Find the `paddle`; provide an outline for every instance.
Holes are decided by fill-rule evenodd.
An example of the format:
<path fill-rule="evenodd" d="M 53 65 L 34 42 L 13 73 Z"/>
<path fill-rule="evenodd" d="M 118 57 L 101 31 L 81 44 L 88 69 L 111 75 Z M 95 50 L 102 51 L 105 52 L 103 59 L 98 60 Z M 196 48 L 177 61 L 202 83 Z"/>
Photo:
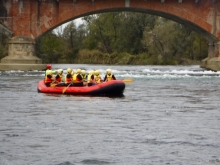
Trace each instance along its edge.
<path fill-rule="evenodd" d="M 56 83 L 52 84 L 51 83 L 50 87 L 55 87 L 59 84 L 54 84 Z"/>
<path fill-rule="evenodd" d="M 123 82 L 130 82 L 134 81 L 130 78 L 126 79 L 124 79 Z"/>
<path fill-rule="evenodd" d="M 65 86 L 65 83 L 63 82 L 56 84 L 51 84 L 50 87 L 61 87 Z"/>
<path fill-rule="evenodd" d="M 64 94 L 65 92 L 72 83 L 70 83 L 67 87 L 63 89 L 62 93 Z"/>

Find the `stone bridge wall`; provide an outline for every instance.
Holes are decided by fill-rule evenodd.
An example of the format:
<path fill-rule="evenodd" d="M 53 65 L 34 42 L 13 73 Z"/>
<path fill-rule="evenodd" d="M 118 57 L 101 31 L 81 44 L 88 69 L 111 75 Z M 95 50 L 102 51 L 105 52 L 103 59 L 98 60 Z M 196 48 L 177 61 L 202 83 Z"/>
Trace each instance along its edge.
<path fill-rule="evenodd" d="M 4 0 L 6 1 L 1 1 L 0 6 L 3 9 L 0 15 L 9 17 L 7 18 L 12 18 L 12 23 L 7 25 L 8 29 L 12 31 L 14 36 L 23 36 L 35 39 L 39 37 L 48 31 L 53 29 L 62 24 L 71 20 L 84 16 L 97 13 L 112 11 L 134 11 L 157 15 L 163 17 L 170 19 L 185 25 L 191 28 L 209 41 L 209 53 L 201 66 L 208 68 L 208 61 L 212 58 L 218 58 L 220 54 L 220 48 L 219 44 L 220 36 L 220 0 L 146 0 L 76 0 Z"/>

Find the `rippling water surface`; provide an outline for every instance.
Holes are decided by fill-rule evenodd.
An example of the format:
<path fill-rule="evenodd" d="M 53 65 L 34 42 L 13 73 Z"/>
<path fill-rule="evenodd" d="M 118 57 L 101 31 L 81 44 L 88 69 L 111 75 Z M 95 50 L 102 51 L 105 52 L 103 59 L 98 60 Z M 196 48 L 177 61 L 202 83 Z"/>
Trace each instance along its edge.
<path fill-rule="evenodd" d="M 162 165 L 166 164 L 179 165 L 209 165 L 220 164 L 220 91 L 219 87 L 220 81 L 220 72 L 205 71 L 197 66 L 117 66 L 95 65 L 53 65 L 54 69 L 71 67 L 72 69 L 83 68 L 87 70 L 96 69 L 100 69 L 103 77 L 106 69 L 110 67 L 118 79 L 133 78 L 133 83 L 126 83 L 124 97 L 82 97 L 70 95 L 37 93 L 37 84 L 39 80 L 43 79 L 44 72 L 38 71 L 26 72 L 18 71 L 0 72 L 0 165 L 114 165 Z"/>

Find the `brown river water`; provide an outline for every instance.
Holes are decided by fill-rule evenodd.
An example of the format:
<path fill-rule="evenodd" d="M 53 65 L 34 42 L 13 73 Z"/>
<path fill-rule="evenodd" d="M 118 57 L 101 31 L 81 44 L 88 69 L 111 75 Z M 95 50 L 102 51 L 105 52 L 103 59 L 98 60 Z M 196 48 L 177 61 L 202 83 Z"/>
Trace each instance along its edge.
<path fill-rule="evenodd" d="M 104 77 L 106 68 L 111 68 L 117 79 L 133 78 L 133 82 L 126 84 L 124 96 L 120 97 L 101 97 L 79 96 L 56 94 L 46 94 L 37 92 L 37 84 L 44 76 L 44 72 L 40 71 L 34 71 L 26 72 L 18 71 L 0 72 L 0 165 L 220 165 L 220 72 L 205 71 L 197 66 L 118 66 L 96 65 L 63 65 L 53 65 L 53 69 L 66 68 L 70 67 L 74 69 L 81 68 L 88 70 L 95 69 L 99 69 Z"/>

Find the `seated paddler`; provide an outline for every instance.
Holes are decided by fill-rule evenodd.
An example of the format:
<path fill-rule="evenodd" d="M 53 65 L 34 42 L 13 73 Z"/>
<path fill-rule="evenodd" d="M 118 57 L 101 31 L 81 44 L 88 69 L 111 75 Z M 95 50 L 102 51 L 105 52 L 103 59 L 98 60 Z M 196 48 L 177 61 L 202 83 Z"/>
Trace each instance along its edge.
<path fill-rule="evenodd" d="M 52 74 L 56 74 L 58 72 L 56 70 L 52 70 L 52 65 L 51 64 L 47 64 L 46 66 L 45 77 L 47 75 L 48 71 L 52 71 Z"/>
<path fill-rule="evenodd" d="M 95 80 L 94 71 L 93 70 L 89 71 L 89 73 L 87 79 L 87 85 L 90 86 L 95 85 Z"/>
<path fill-rule="evenodd" d="M 73 76 L 73 85 L 76 86 L 83 86 L 83 79 L 81 73 L 81 69 L 77 69 L 76 74 L 75 72 L 75 76 Z"/>
<path fill-rule="evenodd" d="M 69 68 L 68 67 L 67 72 L 65 76 L 65 85 L 68 86 L 68 85 L 72 86 L 73 82 L 72 77 L 72 70 L 73 69 Z"/>
<path fill-rule="evenodd" d="M 56 86 L 65 86 L 65 83 L 63 81 L 63 69 L 59 69 L 58 71 L 57 69 L 57 75 L 55 76 L 55 80 Z"/>
<path fill-rule="evenodd" d="M 115 75 L 114 77 L 114 73 L 113 75 L 111 69 L 107 69 L 106 72 L 106 74 L 103 81 L 105 82 L 113 80 L 116 80 Z"/>
<path fill-rule="evenodd" d="M 99 70 L 95 70 L 95 83 L 98 84 L 102 83 L 103 81 Z"/>
<path fill-rule="evenodd" d="M 46 86 L 49 87 L 55 82 L 55 79 L 54 79 L 52 71 L 50 71 L 52 70 L 48 71 L 46 76 L 45 77 L 44 81 Z"/>

